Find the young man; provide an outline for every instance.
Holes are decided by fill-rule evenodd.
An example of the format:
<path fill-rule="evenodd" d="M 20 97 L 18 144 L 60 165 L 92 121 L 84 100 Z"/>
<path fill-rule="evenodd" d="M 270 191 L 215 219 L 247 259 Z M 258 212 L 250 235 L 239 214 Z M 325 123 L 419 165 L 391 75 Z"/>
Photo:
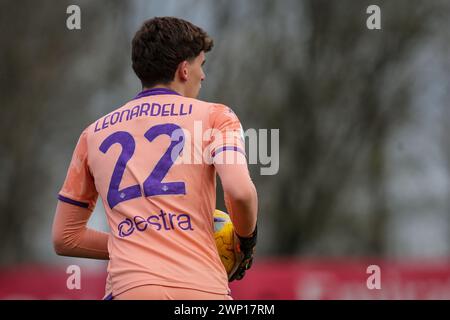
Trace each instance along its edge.
<path fill-rule="evenodd" d="M 230 280 L 241 279 L 251 264 L 256 240 L 257 194 L 248 172 L 240 122 L 232 110 L 223 105 L 195 100 L 205 77 L 202 66 L 205 61 L 205 53 L 211 50 L 214 42 L 202 29 L 184 20 L 168 17 L 147 20 L 134 37 L 132 44 L 133 69 L 142 83 L 143 91 L 123 106 L 96 121 L 83 131 L 76 146 L 66 179 L 60 192 L 53 228 L 53 239 L 56 252 L 60 255 L 110 260 L 108 267 L 108 285 L 113 299 L 230 299 L 227 274 L 217 253 L 213 236 L 213 214 L 216 198 L 216 171 L 219 175 L 225 192 L 226 205 L 232 219 L 244 258 Z M 85 227 L 100 193 L 111 231 L 108 235 Z"/>

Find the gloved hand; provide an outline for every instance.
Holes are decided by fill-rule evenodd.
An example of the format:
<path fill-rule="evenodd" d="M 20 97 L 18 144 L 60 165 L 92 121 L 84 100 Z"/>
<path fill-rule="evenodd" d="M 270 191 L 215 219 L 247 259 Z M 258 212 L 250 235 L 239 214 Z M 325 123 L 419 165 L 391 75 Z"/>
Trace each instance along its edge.
<path fill-rule="evenodd" d="M 246 270 L 250 269 L 252 265 L 253 261 L 253 256 L 255 252 L 255 248 L 257 241 L 257 226 L 255 226 L 255 230 L 250 237 L 242 237 L 236 234 L 236 236 L 239 240 L 237 244 L 236 251 L 241 257 L 241 261 L 238 266 L 235 272 L 231 276 L 229 280 L 231 282 L 235 280 L 241 280 L 245 275 Z"/>

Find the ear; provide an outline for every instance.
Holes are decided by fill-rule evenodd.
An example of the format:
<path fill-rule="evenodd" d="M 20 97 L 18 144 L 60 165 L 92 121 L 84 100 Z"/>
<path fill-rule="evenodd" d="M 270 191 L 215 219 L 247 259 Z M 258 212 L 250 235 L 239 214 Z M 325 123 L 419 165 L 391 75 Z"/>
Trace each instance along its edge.
<path fill-rule="evenodd" d="M 178 75 L 181 81 L 187 81 L 189 77 L 188 63 L 185 59 L 185 61 L 181 62 L 178 67 L 177 70 Z"/>

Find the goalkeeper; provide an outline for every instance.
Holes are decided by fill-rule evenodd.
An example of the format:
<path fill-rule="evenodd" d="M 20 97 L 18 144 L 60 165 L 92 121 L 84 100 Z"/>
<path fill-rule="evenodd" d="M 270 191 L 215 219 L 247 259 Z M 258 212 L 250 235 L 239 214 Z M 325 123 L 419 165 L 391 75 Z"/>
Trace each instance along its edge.
<path fill-rule="evenodd" d="M 216 200 L 216 172 L 220 177 L 225 194 L 226 204 L 239 239 L 243 260 L 230 280 L 240 280 L 251 265 L 256 239 L 257 195 L 247 167 L 241 124 L 232 110 L 225 105 L 197 100 L 204 74 L 205 53 L 211 50 L 214 42 L 202 29 L 184 20 L 170 17 L 164 17 L 147 20 L 134 36 L 132 43 L 132 67 L 142 84 L 142 91 L 127 103 L 89 125 L 82 133 L 75 148 L 66 178 L 60 191 L 53 226 L 53 244 L 58 255 L 109 260 L 107 291 L 109 299 L 231 299 L 227 275 L 216 250 L 213 234 L 213 216 Z M 103 203 L 110 231 L 106 234 L 86 227 L 96 203 L 99 194 Z M 207 155 L 208 161 L 189 163 L 176 161 L 181 157 L 198 154 Z M 188 139 L 194 135 L 200 123 L 203 141 L 199 144 Z"/>

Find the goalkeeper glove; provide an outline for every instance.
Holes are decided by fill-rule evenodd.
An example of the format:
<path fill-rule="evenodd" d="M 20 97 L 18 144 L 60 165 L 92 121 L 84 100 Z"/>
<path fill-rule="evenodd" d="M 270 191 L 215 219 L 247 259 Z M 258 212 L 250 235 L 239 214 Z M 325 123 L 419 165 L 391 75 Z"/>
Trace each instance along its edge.
<path fill-rule="evenodd" d="M 253 261 L 253 256 L 255 252 L 255 248 L 257 241 L 257 226 L 255 226 L 255 230 L 250 237 L 242 237 L 236 234 L 235 234 L 239 240 L 236 249 L 237 253 L 241 255 L 242 259 L 237 268 L 230 278 L 230 282 L 234 280 L 240 280 L 244 277 L 246 270 L 250 269 L 252 265 Z"/>

